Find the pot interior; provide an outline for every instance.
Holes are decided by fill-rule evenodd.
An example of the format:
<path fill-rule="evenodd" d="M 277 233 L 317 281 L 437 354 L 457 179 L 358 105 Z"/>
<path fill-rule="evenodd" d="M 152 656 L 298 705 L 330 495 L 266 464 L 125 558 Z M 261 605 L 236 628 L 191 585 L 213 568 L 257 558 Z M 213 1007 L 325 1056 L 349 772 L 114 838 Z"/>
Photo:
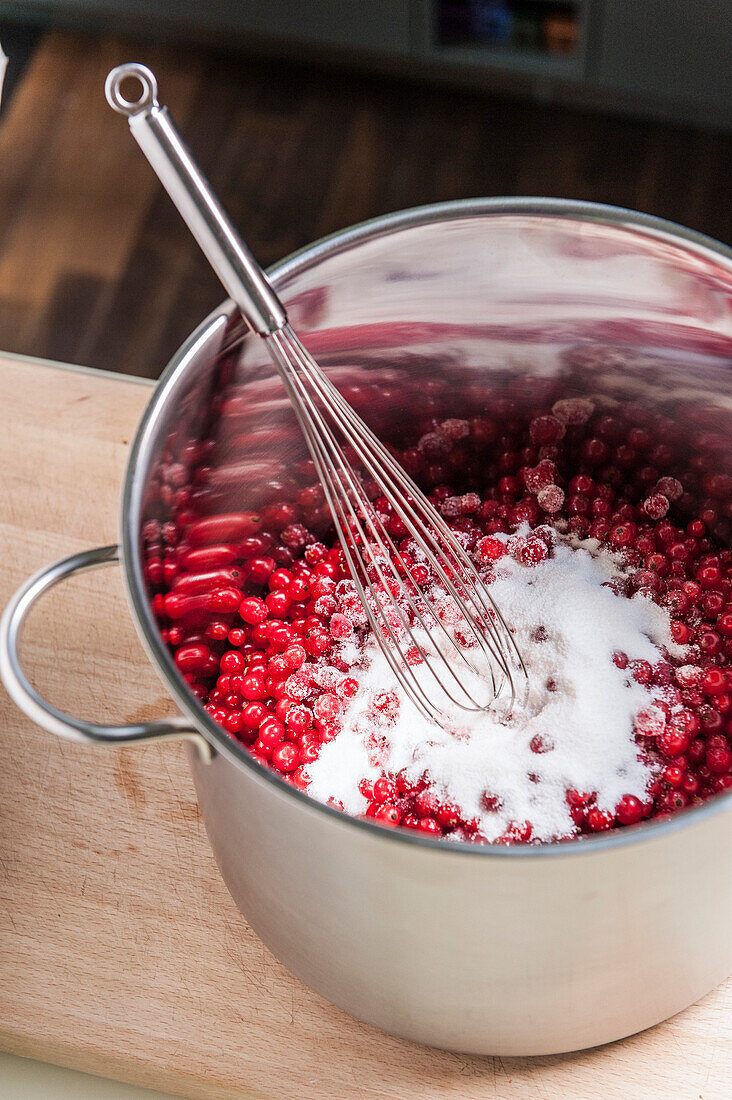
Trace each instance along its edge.
<path fill-rule="evenodd" d="M 482 461 L 495 464 L 500 448 L 500 421 L 533 414 L 562 398 L 585 397 L 624 427 L 645 427 L 670 450 L 662 473 L 680 477 L 686 490 L 678 508 L 690 518 L 704 505 L 715 508 L 714 539 L 728 546 L 732 513 L 732 410 L 730 378 L 732 260 L 712 244 L 652 220 L 602 208 L 487 204 L 473 214 L 461 206 L 397 216 L 338 236 L 280 265 L 273 276 L 294 328 L 331 379 L 381 439 L 398 447 L 414 446 L 436 417 L 484 418 L 498 425 Z M 172 543 L 181 511 L 200 516 L 260 508 L 291 499 L 314 480 L 308 452 L 283 386 L 260 340 L 246 333 L 238 316 L 225 308 L 210 318 L 169 368 L 145 446 L 138 454 L 140 552 L 150 523 L 166 526 Z M 470 463 L 445 469 L 436 459 L 418 477 L 427 489 L 449 479 L 458 493 L 472 490 L 476 472 Z M 310 527 L 327 529 L 328 514 L 311 515 Z M 149 602 L 162 591 L 146 575 Z M 616 455 L 608 455 L 602 465 L 614 466 Z"/>
<path fill-rule="evenodd" d="M 712 252 L 640 226 L 606 223 L 598 217 L 489 212 L 394 228 L 338 243 L 285 265 L 274 280 L 295 329 L 328 375 L 381 438 L 400 445 L 417 438 L 430 416 L 490 416 L 492 402 L 504 397 L 528 410 L 552 397 L 593 395 L 641 421 L 663 417 L 681 461 L 692 453 L 712 458 L 718 473 L 729 474 L 731 445 L 730 365 L 732 264 Z M 185 448 L 206 441 L 210 447 L 210 476 L 200 505 L 255 508 L 285 497 L 298 487 L 297 465 L 310 457 L 283 387 L 262 343 L 232 315 L 226 324 L 215 325 L 187 361 L 157 426 L 156 450 L 186 462 Z M 173 505 L 167 506 L 152 493 L 143 518 L 172 518 Z M 151 461 L 148 476 L 153 482 L 157 474 Z"/>

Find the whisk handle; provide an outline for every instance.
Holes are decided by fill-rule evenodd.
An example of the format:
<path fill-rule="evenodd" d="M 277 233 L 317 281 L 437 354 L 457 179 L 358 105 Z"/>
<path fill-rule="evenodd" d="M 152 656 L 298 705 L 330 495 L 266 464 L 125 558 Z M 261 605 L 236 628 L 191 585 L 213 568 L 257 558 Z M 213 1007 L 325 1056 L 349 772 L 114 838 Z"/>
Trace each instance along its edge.
<path fill-rule="evenodd" d="M 236 303 L 248 324 L 258 335 L 267 336 L 281 329 L 287 322 L 286 312 L 265 274 L 233 226 L 177 130 L 166 108 L 158 103 L 156 77 L 145 65 L 128 63 L 113 69 L 106 78 L 105 91 L 110 107 L 127 116 L 131 132 L 230 296 Z M 122 83 L 135 81 L 143 90 L 135 101 L 122 95 Z"/>

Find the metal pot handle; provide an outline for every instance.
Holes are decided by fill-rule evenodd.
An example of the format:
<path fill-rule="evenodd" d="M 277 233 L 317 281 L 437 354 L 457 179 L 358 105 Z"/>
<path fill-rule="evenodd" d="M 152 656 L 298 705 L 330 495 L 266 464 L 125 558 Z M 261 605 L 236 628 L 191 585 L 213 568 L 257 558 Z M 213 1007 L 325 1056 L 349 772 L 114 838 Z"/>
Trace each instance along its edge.
<path fill-rule="evenodd" d="M 117 745 L 168 739 L 186 739 L 194 744 L 201 759 L 205 762 L 211 761 L 212 750 L 205 738 L 191 724 L 189 719 L 178 715 L 141 724 L 123 726 L 101 725 L 83 721 L 61 711 L 43 699 L 27 679 L 20 662 L 19 645 L 24 621 L 36 600 L 55 585 L 70 576 L 119 561 L 118 546 L 108 546 L 78 553 L 47 566 L 30 578 L 14 595 L 7 606 L 0 621 L 0 675 L 10 696 L 20 709 L 37 724 L 60 737 L 79 742 Z"/>

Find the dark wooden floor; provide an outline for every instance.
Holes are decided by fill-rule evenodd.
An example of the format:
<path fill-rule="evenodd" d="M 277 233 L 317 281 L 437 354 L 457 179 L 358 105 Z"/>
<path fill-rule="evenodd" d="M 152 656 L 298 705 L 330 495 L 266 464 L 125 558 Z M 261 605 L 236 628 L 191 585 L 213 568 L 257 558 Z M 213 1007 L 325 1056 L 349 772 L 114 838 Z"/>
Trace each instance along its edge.
<path fill-rule="evenodd" d="M 0 121 L 0 348 L 155 377 L 187 333 L 224 296 L 128 134 L 124 121 L 108 109 L 102 92 L 106 71 L 123 60 L 141 60 L 156 70 L 164 97 L 193 150 L 259 259 L 267 264 L 325 233 L 371 216 L 420 203 L 467 196 L 531 194 L 595 200 L 638 208 L 685 224 L 728 242 L 732 237 L 729 196 L 732 137 L 456 91 L 160 45 L 50 33 L 40 39 Z"/>

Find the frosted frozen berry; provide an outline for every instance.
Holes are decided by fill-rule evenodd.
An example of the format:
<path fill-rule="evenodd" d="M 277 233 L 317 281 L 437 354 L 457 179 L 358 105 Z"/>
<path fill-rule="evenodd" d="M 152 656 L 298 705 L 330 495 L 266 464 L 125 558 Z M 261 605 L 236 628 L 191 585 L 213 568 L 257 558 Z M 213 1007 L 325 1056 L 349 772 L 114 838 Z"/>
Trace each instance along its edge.
<path fill-rule="evenodd" d="M 528 821 L 511 822 L 504 835 L 504 839 L 512 843 L 528 843 L 532 837 L 533 831 L 533 825 Z"/>
<path fill-rule="evenodd" d="M 683 496 L 684 490 L 682 483 L 678 479 L 671 477 L 662 477 L 657 482 L 654 489 L 654 493 L 661 494 L 666 497 L 668 501 L 673 502 L 677 501 Z"/>
<path fill-rule="evenodd" d="M 560 511 L 564 503 L 565 495 L 562 489 L 554 484 L 540 490 L 537 494 L 537 500 L 541 508 L 548 514 L 554 514 Z"/>
<path fill-rule="evenodd" d="M 356 696 L 359 690 L 359 683 L 354 677 L 345 677 L 339 681 L 336 687 L 336 691 L 340 698 L 348 700 Z"/>
<path fill-rule="evenodd" d="M 459 496 L 449 496 L 439 504 L 439 509 L 444 518 L 449 519 L 456 519 L 462 515 L 462 498 Z"/>
<path fill-rule="evenodd" d="M 432 459 L 444 457 L 449 452 L 450 443 L 441 435 L 436 432 L 428 432 L 419 439 L 417 446 L 420 451 L 429 458 Z"/>
<path fill-rule="evenodd" d="M 717 774 L 722 774 L 732 770 L 732 752 L 728 747 L 720 745 L 708 749 L 706 755 L 706 764 L 710 772 Z"/>
<path fill-rule="evenodd" d="M 354 629 L 353 622 L 343 614 L 336 613 L 330 618 L 329 628 L 331 636 L 337 640 L 344 640 L 350 637 L 353 633 Z"/>
<path fill-rule="evenodd" d="M 342 705 L 341 701 L 336 694 L 330 693 L 324 693 L 317 698 L 312 706 L 317 719 L 324 722 L 331 722 L 338 718 L 342 710 Z"/>
<path fill-rule="evenodd" d="M 311 679 L 301 671 L 293 674 L 286 680 L 285 687 L 286 694 L 293 700 L 303 700 L 312 692 Z"/>
<path fill-rule="evenodd" d="M 585 423 L 590 419 L 594 411 L 594 403 L 586 398 L 577 397 L 558 400 L 552 407 L 552 412 L 559 421 L 567 425 L 577 425 Z"/>
<path fill-rule="evenodd" d="M 326 743 L 335 739 L 342 731 L 342 724 L 336 721 L 332 722 L 328 722 L 318 721 L 318 731 L 322 742 Z"/>
<path fill-rule="evenodd" d="M 422 817 L 435 817 L 439 806 L 439 799 L 435 791 L 429 788 L 422 788 L 416 795 L 414 800 L 415 810 L 418 815 Z"/>
<path fill-rule="evenodd" d="M 305 548 L 304 555 L 304 559 L 310 566 L 314 566 L 325 560 L 327 553 L 327 548 L 323 543 L 315 542 Z"/>
<path fill-rule="evenodd" d="M 535 444 L 540 445 L 553 444 L 558 442 L 564 435 L 566 430 L 564 424 L 554 416 L 547 415 L 534 418 L 530 423 L 529 428 L 529 432 L 532 440 Z"/>
<path fill-rule="evenodd" d="M 677 683 L 683 688 L 691 687 L 698 683 L 702 674 L 702 670 L 697 666 L 688 664 L 675 668 L 674 677 Z"/>
<path fill-rule="evenodd" d="M 283 544 L 291 549 L 298 550 L 305 546 L 310 536 L 308 530 L 303 524 L 295 523 L 284 528 L 280 533 L 280 539 Z"/>
<path fill-rule="evenodd" d="M 478 511 L 481 504 L 481 500 L 478 494 L 473 492 L 464 494 L 460 497 L 461 515 L 471 515 Z"/>
<path fill-rule="evenodd" d="M 522 543 L 515 551 L 513 556 L 521 564 L 528 567 L 536 566 L 548 557 L 548 549 L 546 543 L 539 538 L 531 536 L 522 541 Z"/>
<path fill-rule="evenodd" d="M 653 669 L 651 665 L 648 661 L 640 659 L 630 660 L 630 667 L 632 676 L 635 681 L 640 684 L 647 685 L 653 681 Z"/>
<path fill-rule="evenodd" d="M 635 728 L 636 734 L 642 737 L 650 739 L 656 737 L 662 733 L 666 723 L 666 718 L 662 710 L 657 705 L 653 704 L 639 712 L 635 720 Z"/>
<path fill-rule="evenodd" d="M 523 474 L 524 483 L 529 492 L 537 493 L 542 489 L 547 487 L 553 484 L 557 475 L 557 469 L 554 463 L 548 460 L 543 460 L 535 466 L 524 469 Z"/>
<path fill-rule="evenodd" d="M 690 738 L 695 736 L 699 732 L 701 723 L 697 714 L 687 708 L 673 711 L 673 724 L 685 732 Z"/>
<path fill-rule="evenodd" d="M 373 788 L 373 783 L 374 782 L 365 777 L 359 781 L 358 786 L 359 793 L 369 802 L 374 801 Z"/>
<path fill-rule="evenodd" d="M 501 540 L 488 536 L 479 541 L 476 548 L 477 553 L 480 559 L 485 562 L 494 562 L 506 555 L 507 551 L 506 544 Z"/>
<path fill-rule="evenodd" d="M 691 736 L 684 730 L 674 725 L 666 727 L 657 738 L 657 745 L 660 752 L 670 758 L 679 756 L 687 750 Z"/>
<path fill-rule="evenodd" d="M 453 419 L 444 420 L 436 429 L 437 433 L 444 438 L 450 440 L 456 440 L 464 438 L 470 434 L 470 426 L 467 420 Z"/>
<path fill-rule="evenodd" d="M 295 644 L 288 647 L 282 655 L 288 669 L 293 672 L 302 667 L 306 660 L 307 655 L 304 647 L 299 644 Z"/>
<path fill-rule="evenodd" d="M 339 672 L 334 668 L 327 665 L 318 665 L 310 667 L 310 673 L 313 683 L 319 687 L 328 691 L 335 690 L 341 678 Z"/>
<path fill-rule="evenodd" d="M 453 600 L 444 599 L 438 602 L 435 606 L 437 617 L 445 626 L 457 626 L 463 622 L 463 617 L 459 607 Z"/>
<path fill-rule="evenodd" d="M 399 711 L 399 699 L 395 692 L 391 691 L 382 691 L 376 693 L 372 701 L 372 706 L 374 710 L 387 719 L 392 719 L 396 717 Z"/>
<path fill-rule="evenodd" d="M 667 497 L 661 493 L 655 492 L 643 501 L 642 506 L 644 512 L 653 520 L 660 520 L 665 516 L 669 509 L 669 501 Z"/>
<path fill-rule="evenodd" d="M 523 535 L 516 534 L 510 537 L 505 544 L 506 551 L 510 557 L 514 558 L 514 560 L 518 560 L 517 556 L 521 549 L 525 540 Z"/>

